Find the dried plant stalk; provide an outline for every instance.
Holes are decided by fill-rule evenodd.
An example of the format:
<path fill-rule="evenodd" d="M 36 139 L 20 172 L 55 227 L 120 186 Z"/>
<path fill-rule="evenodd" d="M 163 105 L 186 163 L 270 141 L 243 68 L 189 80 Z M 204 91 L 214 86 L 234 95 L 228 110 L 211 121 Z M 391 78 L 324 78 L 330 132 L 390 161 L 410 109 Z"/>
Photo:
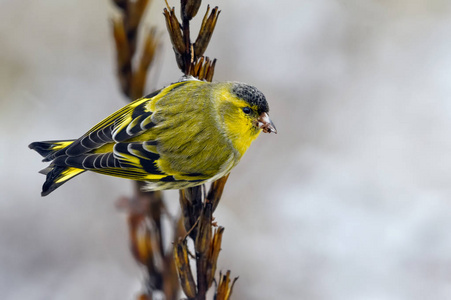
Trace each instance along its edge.
<path fill-rule="evenodd" d="M 182 288 L 189 299 L 205 299 L 207 291 L 212 284 L 214 276 L 224 230 L 223 226 L 216 230 L 212 239 L 212 214 L 217 207 L 227 180 L 228 175 L 212 183 L 206 199 L 202 192 L 205 186 L 190 188 L 180 191 L 180 201 L 185 228 L 189 236 L 194 242 L 196 267 L 197 287 L 195 296 L 192 292 L 193 290 L 191 283 L 186 279 L 194 276 L 185 274 L 190 271 L 186 266 L 186 260 L 176 260 L 176 264 L 182 284 Z M 190 30 L 190 21 L 197 12 L 201 2 L 200 0 L 181 0 L 181 23 L 177 19 L 174 8 L 170 8 L 167 2 L 164 14 L 168 31 L 170 36 L 178 66 L 185 75 L 190 75 L 202 80 L 212 81 L 216 60 L 211 61 L 208 57 L 203 56 L 212 36 L 220 12 L 217 6 L 210 12 L 210 7 L 208 6 L 195 44 L 191 43 Z M 223 283 L 220 289 L 228 291 L 226 299 L 230 297 L 232 288 L 228 289 L 228 283 Z M 181 247 L 179 242 L 175 247 L 175 253 Z M 218 297 L 219 286 L 214 297 Z"/>
<path fill-rule="evenodd" d="M 166 299 L 176 299 L 181 286 L 188 299 L 205 300 L 207 291 L 213 284 L 224 228 L 213 226 L 213 213 L 219 203 L 228 175 L 212 183 L 207 196 L 205 196 L 205 185 L 181 190 L 179 199 L 182 213 L 180 221 L 174 223 L 174 241 L 173 251 L 165 251 L 162 235 L 163 229 L 161 220 L 166 208 L 160 192 L 143 192 L 140 187 L 144 184 L 138 181 L 134 196 L 124 201 L 129 211 L 129 228 L 132 253 L 137 261 L 147 269 L 146 291 L 140 295 L 138 299 L 151 299 L 155 290 L 163 291 Z M 143 14 L 150 0 L 112 0 L 122 13 L 123 17 L 113 20 L 113 32 L 117 53 L 118 78 L 123 92 L 130 100 L 142 97 L 148 72 L 158 48 L 159 39 L 154 28 L 146 32 L 141 56 L 136 66 L 133 65 L 137 44 L 137 36 Z M 212 9 L 208 6 L 195 42 L 191 42 L 190 31 L 190 21 L 196 16 L 201 4 L 201 0 L 181 0 L 181 22 L 175 14 L 175 8 L 170 8 L 167 2 L 163 12 L 178 66 L 183 73 L 197 78 L 201 80 L 212 81 L 216 61 L 203 56 L 211 39 L 220 12 L 217 6 Z M 220 275 L 220 280 L 215 293 L 215 299 L 229 299 L 236 279 L 230 285 L 230 271 L 224 276 Z M 192 241 L 195 252 L 193 265 L 188 248 L 188 236 Z M 193 266 L 196 270 L 194 277 Z"/>

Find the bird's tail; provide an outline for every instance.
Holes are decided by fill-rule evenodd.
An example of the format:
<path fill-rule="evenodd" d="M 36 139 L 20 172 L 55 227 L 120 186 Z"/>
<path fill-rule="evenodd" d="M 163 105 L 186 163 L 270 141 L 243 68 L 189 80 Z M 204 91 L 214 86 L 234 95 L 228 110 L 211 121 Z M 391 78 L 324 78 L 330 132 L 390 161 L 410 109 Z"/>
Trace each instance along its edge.
<path fill-rule="evenodd" d="M 40 171 L 40 173 L 46 175 L 46 180 L 43 185 L 42 189 L 41 196 L 46 196 L 67 181 L 75 176 L 80 174 L 86 170 L 77 168 L 65 166 L 57 166 L 51 163 L 48 167 Z M 63 141 L 52 141 L 34 142 L 29 145 L 29 148 L 34 150 L 44 157 L 43 161 L 51 161 L 57 157 L 59 153 L 64 153 L 64 149 L 74 142 L 74 140 L 65 140 Z"/>

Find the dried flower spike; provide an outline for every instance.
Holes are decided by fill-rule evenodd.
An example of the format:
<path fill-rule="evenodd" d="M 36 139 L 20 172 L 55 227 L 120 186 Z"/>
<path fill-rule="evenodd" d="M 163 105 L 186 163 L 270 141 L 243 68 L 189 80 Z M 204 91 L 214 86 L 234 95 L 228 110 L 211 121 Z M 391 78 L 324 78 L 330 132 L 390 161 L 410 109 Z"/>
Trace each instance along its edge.
<path fill-rule="evenodd" d="M 186 50 L 185 44 L 182 35 L 182 31 L 181 26 L 175 15 L 174 7 L 169 10 L 166 7 L 163 11 L 165 17 L 167 29 L 170 37 L 173 48 L 176 54 L 180 56 L 184 54 Z M 179 65 L 180 65 L 179 61 L 177 61 Z"/>
<path fill-rule="evenodd" d="M 207 10 L 202 22 L 202 24 L 197 38 L 194 44 L 194 53 L 195 57 L 199 57 L 203 55 L 208 45 L 214 30 L 220 12 L 217 6 L 214 8 L 209 16 L 208 15 L 210 9 L 207 5 Z"/>
<path fill-rule="evenodd" d="M 187 19 L 188 21 L 192 19 L 197 13 L 201 4 L 201 0 L 181 0 L 181 5 L 182 19 Z"/>
<path fill-rule="evenodd" d="M 217 262 L 219 254 L 221 248 L 222 236 L 224 232 L 224 227 L 217 227 L 219 228 L 215 228 L 212 241 L 210 245 L 210 247 L 207 260 L 208 261 L 207 266 L 207 284 L 208 288 L 210 288 L 213 282 L 216 270 Z"/>
<path fill-rule="evenodd" d="M 179 276 L 180 282 L 183 290 L 186 296 L 193 299 L 196 295 L 196 284 L 195 284 L 190 265 L 187 246 L 186 241 L 180 239 L 174 246 L 174 256 L 175 262 Z"/>
<path fill-rule="evenodd" d="M 226 183 L 230 174 L 230 173 L 225 176 L 213 182 L 211 186 L 207 196 L 207 200 L 212 203 L 213 207 L 214 212 L 216 208 L 219 203 L 219 199 L 220 200 Z"/>
<path fill-rule="evenodd" d="M 215 299 L 218 300 L 229 300 L 231 296 L 233 289 L 233 287 L 238 277 L 234 278 L 233 282 L 230 285 L 230 270 L 228 270 L 225 276 L 221 272 L 220 275 L 220 279 L 218 285 Z"/>

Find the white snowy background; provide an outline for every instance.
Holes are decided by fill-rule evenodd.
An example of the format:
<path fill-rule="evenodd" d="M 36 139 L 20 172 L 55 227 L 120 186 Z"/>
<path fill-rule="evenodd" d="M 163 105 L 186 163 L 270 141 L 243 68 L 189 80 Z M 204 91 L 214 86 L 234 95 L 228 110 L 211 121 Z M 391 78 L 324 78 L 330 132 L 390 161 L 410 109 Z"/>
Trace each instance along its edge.
<path fill-rule="evenodd" d="M 233 299 L 451 299 L 451 2 L 447 0 L 301 0 L 295 1 L 213 0 L 203 2 L 198 19 L 202 16 L 207 4 L 218 5 L 222 11 L 207 56 L 219 58 L 214 79 L 241 81 L 255 85 L 266 94 L 271 108 L 270 114 L 279 131 L 277 135 L 260 135 L 231 176 L 216 215 L 217 222 L 226 228 L 218 267 L 240 277 L 235 287 Z M 26 146 L 36 140 L 76 138 L 97 122 L 126 103 L 119 91 L 115 73 L 114 43 L 111 36 L 110 19 L 117 13 L 109 1 L 76 0 L 58 1 L 0 0 L 0 299 L 134 299 L 141 287 L 142 274 L 129 253 L 125 215 L 114 207 L 119 196 L 131 195 L 133 186 L 129 181 L 93 174 L 85 174 L 71 181 L 47 197 L 41 199 L 40 190 L 45 177 L 36 172 L 45 166 L 38 155 Z M 168 37 L 164 34 L 164 46 L 149 80 L 147 92 L 177 80 L 179 76 Z M 158 26 L 164 32 L 163 1 L 155 0 L 148 12 L 145 24 Z M 177 192 L 168 192 L 168 202 L 174 211 L 178 206 Z"/>

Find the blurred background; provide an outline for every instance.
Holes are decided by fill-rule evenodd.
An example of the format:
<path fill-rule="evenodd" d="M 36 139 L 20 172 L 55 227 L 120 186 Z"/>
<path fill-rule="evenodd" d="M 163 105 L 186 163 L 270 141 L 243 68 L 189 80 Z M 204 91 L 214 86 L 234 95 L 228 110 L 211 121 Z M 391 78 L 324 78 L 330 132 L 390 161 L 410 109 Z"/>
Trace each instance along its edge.
<path fill-rule="evenodd" d="M 206 55 L 217 58 L 215 81 L 232 80 L 246 82 L 256 86 L 266 94 L 279 134 L 260 136 L 231 175 L 215 217 L 217 222 L 226 228 L 218 268 L 239 276 L 232 299 L 451 299 L 451 64 L 451 2 L 447 0 L 332 0 L 268 1 L 213 0 L 203 1 L 198 20 L 209 3 L 222 9 L 216 29 Z M 100 120 L 127 103 L 120 93 L 115 73 L 115 54 L 110 21 L 117 13 L 108 0 L 44 1 L 2 0 L 0 12 L 0 154 L 0 299 L 134 299 L 141 287 L 142 273 L 129 253 L 126 216 L 114 206 L 118 198 L 132 194 L 134 185 L 126 180 L 85 173 L 43 199 L 39 196 L 44 177 L 36 172 L 46 166 L 27 146 L 31 141 L 76 138 Z M 158 26 L 163 35 L 163 46 L 149 78 L 148 92 L 178 80 L 181 74 L 176 66 L 163 19 L 164 1 L 154 0 L 147 13 L 146 24 Z M 175 215 L 178 205 L 177 191 L 165 193 L 168 204 Z M 169 1 L 178 11 L 179 1 Z"/>

